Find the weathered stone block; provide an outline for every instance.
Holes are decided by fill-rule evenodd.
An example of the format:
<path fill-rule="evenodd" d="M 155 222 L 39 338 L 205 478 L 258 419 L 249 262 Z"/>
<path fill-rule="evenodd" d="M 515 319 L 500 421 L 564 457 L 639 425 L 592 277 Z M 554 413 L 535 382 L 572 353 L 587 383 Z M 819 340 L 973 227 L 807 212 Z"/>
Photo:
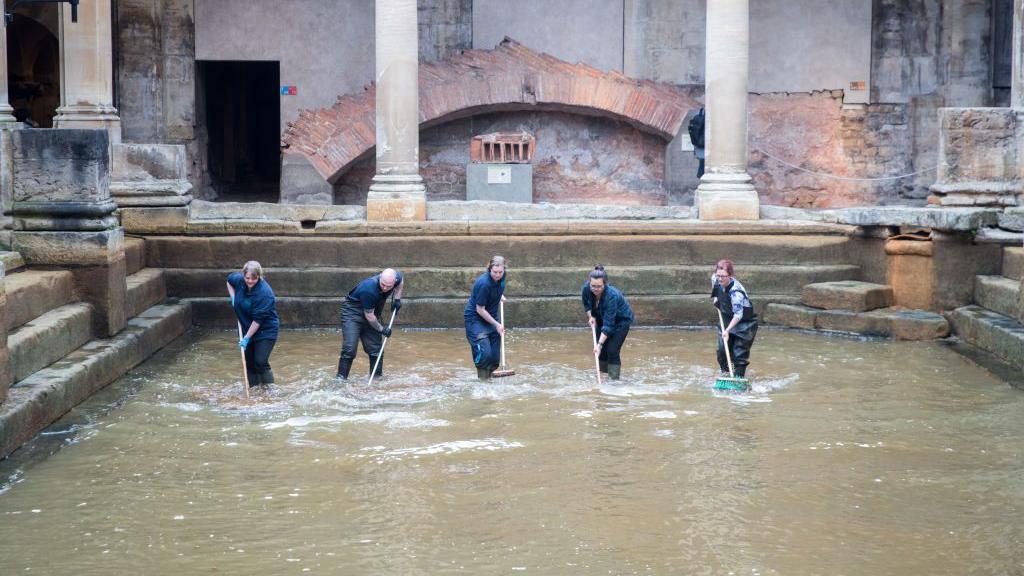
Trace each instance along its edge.
<path fill-rule="evenodd" d="M 801 302 L 808 306 L 821 309 L 837 310 L 866 311 L 891 306 L 893 301 L 893 289 L 889 286 L 857 281 L 838 281 L 812 284 L 805 286 L 801 293 Z"/>
<path fill-rule="evenodd" d="M 973 305 L 959 308 L 949 314 L 950 321 L 957 335 L 965 341 L 996 355 L 1020 369 L 1024 369 L 1024 325 L 1016 320 L 985 309 L 979 306 Z"/>
<path fill-rule="evenodd" d="M 426 217 L 426 201 L 424 193 L 378 192 L 371 191 L 367 198 L 366 215 L 368 221 L 424 221 Z"/>
<path fill-rule="evenodd" d="M 792 328 L 796 328 L 812 330 L 816 328 L 816 324 L 815 320 L 819 310 L 800 305 L 796 305 L 772 303 L 768 305 L 764 320 L 766 324 L 778 325 Z"/>
<path fill-rule="evenodd" d="M 989 275 L 980 275 L 975 277 L 975 284 L 974 299 L 975 303 L 985 308 L 1010 317 L 1017 317 L 1020 295 L 1020 281 L 1001 276 Z"/>
<path fill-rule="evenodd" d="M 166 291 L 163 271 L 155 268 L 147 268 L 126 277 L 126 300 L 127 310 L 126 317 L 133 318 L 149 308 L 162 302 L 166 297 Z"/>
<path fill-rule="evenodd" d="M 84 344 L 92 338 L 91 323 L 92 308 L 88 304 L 79 303 L 64 306 L 51 310 L 27 323 L 10 334 L 8 340 L 12 366 L 15 381 L 20 381 L 39 370 L 48 366 Z"/>
<path fill-rule="evenodd" d="M 281 176 L 280 180 L 281 186 L 280 199 L 283 204 L 311 204 L 328 205 L 333 204 L 333 187 L 316 169 L 310 162 L 307 157 L 299 154 L 287 153 L 282 156 Z"/>
<path fill-rule="evenodd" d="M 760 216 L 758 193 L 753 190 L 718 190 L 713 186 L 706 186 L 703 182 L 697 190 L 696 204 L 699 218 L 703 220 L 713 221 L 718 220 L 758 220 Z"/>
<path fill-rule="evenodd" d="M 838 222 L 860 226 L 900 226 L 951 231 L 973 231 L 982 227 L 995 226 L 998 222 L 999 210 L 992 208 L 923 208 L 900 206 L 875 206 L 869 207 L 848 208 L 835 210 Z"/>
<path fill-rule="evenodd" d="M 126 233 L 142 234 L 183 233 L 187 230 L 189 215 L 189 208 L 184 206 L 176 207 L 123 208 L 119 210 L 121 225 Z"/>
<path fill-rule="evenodd" d="M 998 206 L 1015 205 L 1017 195 L 1024 191 L 1024 165 L 1021 161 L 1021 150 L 1018 144 L 1022 136 L 1021 116 L 1019 112 L 1010 108 L 939 108 L 939 167 L 936 181 L 931 188 L 930 203 L 950 206 L 961 205 L 974 206 L 983 205 Z"/>
<path fill-rule="evenodd" d="M 112 168 L 110 193 L 119 206 L 182 206 L 190 203 L 192 186 L 188 179 L 187 168 L 187 153 L 184 145 L 159 144 L 119 143 L 112 146 Z"/>
<path fill-rule="evenodd" d="M 927 239 L 919 239 L 895 237 L 885 240 L 885 252 L 887 256 L 886 282 L 892 287 L 894 304 L 912 309 L 931 309 L 933 300 L 933 243 Z"/>
<path fill-rule="evenodd" d="M 869 313 L 844 310 L 821 310 L 815 317 L 815 328 L 822 330 L 852 333 L 875 336 L 887 337 L 891 335 L 889 323 L 887 318 Z"/>
<path fill-rule="evenodd" d="M 111 230 L 90 232 L 74 231 L 15 231 L 13 238 L 13 246 L 29 265 L 68 266 L 99 265 L 106 264 L 114 259 L 118 253 L 123 260 L 123 245 L 124 233 L 121 228 Z"/>
<path fill-rule="evenodd" d="M 8 333 L 6 321 L 0 321 L 0 406 L 4 403 L 8 395 L 9 386 L 13 383 L 13 374 L 8 345 Z M 5 273 L 3 263 L 0 261 L 0 318 L 7 318 L 7 302 L 5 286 Z"/>
<path fill-rule="evenodd" d="M 73 285 L 73 277 L 70 272 L 62 270 L 28 270 L 6 277 L 6 291 L 7 307 L 4 324 L 6 329 L 12 330 L 41 315 L 50 310 L 66 305 L 74 300 Z"/>
<path fill-rule="evenodd" d="M 930 310 L 937 311 L 949 310 L 969 304 L 973 301 L 974 277 L 978 275 L 989 275 L 998 274 L 1001 268 L 1002 250 L 999 244 L 976 244 L 969 235 L 948 234 L 933 232 L 933 301 Z"/>
<path fill-rule="evenodd" d="M 1002 276 L 1013 279 L 1020 280 L 1024 279 L 1024 247 L 1005 247 L 1003 250 Z"/>
<path fill-rule="evenodd" d="M 132 275 L 146 267 L 145 260 L 145 241 L 143 238 L 126 236 L 124 240 L 124 248 L 126 264 L 126 274 Z"/>
<path fill-rule="evenodd" d="M 1012 207 L 1004 210 L 999 216 L 998 225 L 1001 228 L 1017 232 L 1024 232 L 1024 207 Z"/>
<path fill-rule="evenodd" d="M 890 337 L 902 340 L 930 340 L 944 338 L 949 335 L 949 326 L 946 319 L 935 313 L 918 310 L 887 309 L 870 312 L 884 317 L 888 320 Z"/>
<path fill-rule="evenodd" d="M 116 334 L 125 327 L 127 320 L 127 293 L 124 251 L 117 253 L 116 257 L 104 265 L 73 268 L 76 291 L 82 300 L 93 305 L 96 311 L 93 315 L 93 333 L 100 337 L 109 337 Z"/>
<path fill-rule="evenodd" d="M 108 151 L 108 136 L 105 130 L 56 129 L 52 130 L 20 130 L 11 134 L 12 148 L 13 199 L 12 206 L 16 228 L 23 230 L 104 230 L 116 226 L 116 220 L 110 215 L 116 207 L 109 194 Z"/>

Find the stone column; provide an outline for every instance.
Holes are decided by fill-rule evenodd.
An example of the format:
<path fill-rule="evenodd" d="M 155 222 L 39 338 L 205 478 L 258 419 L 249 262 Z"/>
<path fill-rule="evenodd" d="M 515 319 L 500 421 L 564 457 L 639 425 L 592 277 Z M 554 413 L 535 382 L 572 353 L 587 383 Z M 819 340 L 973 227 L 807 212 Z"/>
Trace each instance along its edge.
<path fill-rule="evenodd" d="M 15 119 L 12 113 L 13 110 L 9 102 L 7 59 L 6 22 L 5 11 L 0 3 L 0 129 L 15 127 Z"/>
<path fill-rule="evenodd" d="M 29 265 L 66 268 L 73 273 L 76 296 L 93 306 L 93 333 L 99 337 L 113 336 L 126 326 L 126 264 L 124 250 L 124 233 L 113 213 L 117 207 L 109 192 L 109 135 L 106 130 L 55 129 L 51 130 L 18 130 L 10 132 L 12 142 L 14 231 L 12 235 L 12 247 Z"/>
<path fill-rule="evenodd" d="M 1014 0 L 1013 17 L 1012 60 L 1011 101 L 1011 107 L 1024 110 L 1024 0 Z"/>
<path fill-rule="evenodd" d="M 759 199 L 747 170 L 747 110 L 749 63 L 749 0 L 716 0 L 707 4 L 705 94 L 706 124 L 706 171 L 697 189 L 697 203 L 700 219 L 705 220 L 755 220 L 759 218 Z"/>
<path fill-rule="evenodd" d="M 425 220 L 426 197 L 423 182 L 419 172 L 419 128 L 417 0 L 377 0 L 375 13 L 376 77 L 376 173 L 367 197 L 367 220 L 392 221 Z"/>
<path fill-rule="evenodd" d="M 121 141 L 121 126 L 117 111 L 113 104 L 113 65 L 111 0 L 92 0 L 78 4 L 78 22 L 72 23 L 70 4 L 60 3 L 61 92 L 61 104 L 54 119 L 54 128 L 104 128 L 109 132 L 111 145 Z"/>

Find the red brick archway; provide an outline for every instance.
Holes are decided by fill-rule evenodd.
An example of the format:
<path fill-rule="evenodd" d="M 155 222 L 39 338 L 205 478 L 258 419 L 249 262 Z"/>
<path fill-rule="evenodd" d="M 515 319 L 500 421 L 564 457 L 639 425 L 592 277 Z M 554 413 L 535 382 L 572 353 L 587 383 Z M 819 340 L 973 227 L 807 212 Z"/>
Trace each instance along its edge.
<path fill-rule="evenodd" d="M 420 122 L 421 129 L 459 118 L 503 110 L 555 110 L 617 118 L 670 141 L 678 132 L 688 111 L 699 105 L 690 96 L 672 85 L 632 79 L 616 72 L 605 73 L 584 64 L 570 64 L 546 54 L 535 52 L 507 38 L 493 50 L 470 50 L 444 61 L 421 64 L 419 68 Z M 288 124 L 281 145 L 289 152 L 304 155 L 327 181 L 334 182 L 354 163 L 371 153 L 375 145 L 375 89 L 371 84 L 361 93 L 341 96 L 333 106 L 316 110 L 302 110 L 295 121 Z"/>

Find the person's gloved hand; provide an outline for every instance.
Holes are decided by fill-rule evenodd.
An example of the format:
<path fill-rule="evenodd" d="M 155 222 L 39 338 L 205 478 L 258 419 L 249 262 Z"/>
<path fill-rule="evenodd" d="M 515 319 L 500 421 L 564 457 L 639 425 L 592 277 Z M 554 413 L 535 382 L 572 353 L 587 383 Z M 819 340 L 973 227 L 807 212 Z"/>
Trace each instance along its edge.
<path fill-rule="evenodd" d="M 390 337 L 392 333 L 392 329 L 384 325 L 380 331 L 380 332 L 385 338 Z"/>
<path fill-rule="evenodd" d="M 392 309 L 395 313 L 396 312 L 400 310 L 402 306 L 402 302 L 400 298 L 397 298 L 393 300 Z"/>
<path fill-rule="evenodd" d="M 250 337 L 244 337 L 239 341 L 239 345 L 242 350 L 246 349 L 250 341 Z"/>

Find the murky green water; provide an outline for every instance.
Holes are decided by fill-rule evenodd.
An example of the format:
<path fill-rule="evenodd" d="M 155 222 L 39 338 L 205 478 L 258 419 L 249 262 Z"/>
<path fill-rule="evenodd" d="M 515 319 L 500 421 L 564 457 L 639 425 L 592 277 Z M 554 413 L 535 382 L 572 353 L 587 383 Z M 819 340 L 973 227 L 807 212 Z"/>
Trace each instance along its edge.
<path fill-rule="evenodd" d="M 272 358 L 280 385 L 249 405 L 241 401 L 238 351 L 229 332 L 199 332 L 180 340 L 34 443 L 63 442 L 67 445 L 49 459 L 14 458 L 0 464 L 0 474 L 11 479 L 0 494 L 0 573 L 7 574 L 744 574 L 1022 574 L 1024 565 L 1024 396 L 940 345 L 866 341 L 763 330 L 754 351 L 754 393 L 738 397 L 715 394 L 711 331 L 637 331 L 627 341 L 623 382 L 596 387 L 585 331 L 520 331 L 512 336 L 509 359 L 519 375 L 479 385 L 461 332 L 400 332 L 388 347 L 385 380 L 371 390 L 360 383 L 341 388 L 332 380 L 339 340 L 337 332 L 285 332 Z M 96 409 L 113 398 L 121 399 L 111 411 Z M 352 372 L 366 374 L 365 355 Z"/>

